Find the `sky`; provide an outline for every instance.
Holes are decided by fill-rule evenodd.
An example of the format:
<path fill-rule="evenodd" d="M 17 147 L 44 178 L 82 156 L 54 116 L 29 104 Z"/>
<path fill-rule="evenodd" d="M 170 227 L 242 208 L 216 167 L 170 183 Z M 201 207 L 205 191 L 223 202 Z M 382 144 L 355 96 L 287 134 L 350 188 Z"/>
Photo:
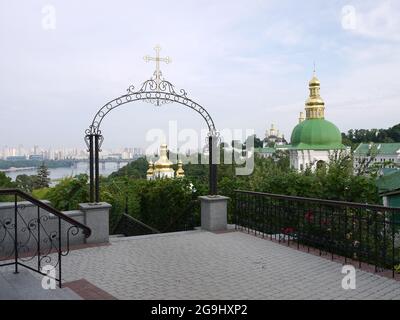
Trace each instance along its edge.
<path fill-rule="evenodd" d="M 143 55 L 153 55 L 156 43 L 162 47 L 161 56 L 170 56 L 173 63 L 160 65 L 164 77 L 179 89 L 184 88 L 190 97 L 208 110 L 220 131 L 253 129 L 261 137 L 272 122 L 289 139 L 308 94 L 308 82 L 312 76 L 314 61 L 321 84 L 321 95 L 326 102 L 325 118 L 334 123 L 344 132 L 351 128 L 387 128 L 400 122 L 400 77 L 400 2 L 396 0 L 371 1 L 269 0 L 223 0 L 115 1 L 94 0 L 78 1 L 0 0 L 0 146 L 37 145 L 44 147 L 84 147 L 83 135 L 94 115 L 106 102 L 126 93 L 126 89 L 131 85 L 138 87 L 153 74 L 155 64 L 144 62 Z M 188 129 L 199 131 L 206 128 L 202 118 L 188 108 L 173 104 L 158 107 L 142 102 L 135 102 L 120 107 L 112 111 L 103 122 L 104 148 L 127 146 L 147 147 L 146 134 L 153 129 L 168 130 L 169 121 L 176 121 L 179 130 Z"/>

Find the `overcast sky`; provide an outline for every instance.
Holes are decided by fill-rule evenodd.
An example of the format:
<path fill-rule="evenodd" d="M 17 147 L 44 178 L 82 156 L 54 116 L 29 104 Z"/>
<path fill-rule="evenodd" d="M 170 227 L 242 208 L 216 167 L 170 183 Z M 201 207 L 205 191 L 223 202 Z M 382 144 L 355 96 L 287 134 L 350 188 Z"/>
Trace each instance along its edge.
<path fill-rule="evenodd" d="M 37 144 L 43 147 L 84 147 L 83 136 L 95 113 L 105 102 L 125 93 L 130 84 L 138 86 L 152 75 L 155 66 L 142 60 L 145 54 L 154 54 L 153 48 L 157 43 L 162 46 L 161 56 L 171 56 L 173 63 L 161 66 L 164 76 L 178 88 L 184 88 L 192 98 L 204 106 L 214 118 L 217 128 L 252 129 L 261 137 L 272 122 L 289 138 L 308 93 L 307 85 L 312 73 L 314 60 L 322 85 L 321 94 L 326 103 L 326 118 L 334 123 L 343 131 L 353 128 L 386 128 L 400 122 L 400 62 L 400 1 L 390 1 L 250 0 L 112 1 L 69 1 L 0 0 L 0 140 L 0 146 L 22 144 L 26 146 Z M 170 104 L 160 108 L 144 103 L 131 103 L 114 110 L 103 122 L 104 148 L 112 148 L 122 146 L 146 146 L 145 137 L 149 129 L 156 128 L 166 129 L 169 120 L 177 120 L 179 129 L 192 128 L 197 130 L 206 127 L 199 115 L 178 105 Z"/>

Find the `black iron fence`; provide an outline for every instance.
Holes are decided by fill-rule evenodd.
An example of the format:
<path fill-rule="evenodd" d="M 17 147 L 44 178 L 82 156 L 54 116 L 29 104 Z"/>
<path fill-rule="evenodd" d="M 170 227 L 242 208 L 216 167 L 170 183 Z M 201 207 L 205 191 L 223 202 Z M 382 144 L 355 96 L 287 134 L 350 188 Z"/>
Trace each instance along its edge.
<path fill-rule="evenodd" d="M 125 213 L 123 213 L 119 219 L 113 231 L 113 234 L 121 234 L 125 236 L 135 236 L 161 233 L 158 230 L 149 226 L 137 219 Z"/>
<path fill-rule="evenodd" d="M 51 267 L 54 271 L 54 279 L 58 282 L 61 288 L 62 280 L 62 257 L 68 255 L 70 248 L 70 242 L 77 237 L 89 237 L 91 233 L 90 228 L 57 210 L 46 203 L 36 199 L 30 195 L 18 189 L 0 189 L 0 200 L 7 203 L 0 216 L 0 267 L 5 266 L 14 266 L 14 272 L 18 273 L 19 267 L 24 267 L 48 277 L 52 277 L 50 270 L 44 271 L 43 267 Z"/>
<path fill-rule="evenodd" d="M 373 205 L 280 195 L 265 193 L 235 190 L 235 212 L 234 216 L 236 228 L 291 245 L 316 248 L 320 254 L 329 253 L 334 260 L 334 255 L 343 256 L 346 262 L 350 259 L 358 262 L 360 268 L 363 262 L 375 266 L 375 271 L 391 270 L 394 278 L 396 269 L 400 267 L 400 208 L 393 208 Z"/>
<path fill-rule="evenodd" d="M 118 220 L 115 227 L 112 231 L 113 235 L 121 234 L 125 236 L 134 236 L 152 234 L 172 232 L 193 230 L 196 227 L 200 225 L 200 204 L 198 200 L 193 200 L 187 203 L 187 204 L 179 214 L 169 214 L 169 208 L 165 206 L 164 210 L 166 214 L 163 217 L 158 223 L 158 229 L 149 225 L 152 221 L 142 221 L 137 219 L 126 213 L 123 213 Z"/>

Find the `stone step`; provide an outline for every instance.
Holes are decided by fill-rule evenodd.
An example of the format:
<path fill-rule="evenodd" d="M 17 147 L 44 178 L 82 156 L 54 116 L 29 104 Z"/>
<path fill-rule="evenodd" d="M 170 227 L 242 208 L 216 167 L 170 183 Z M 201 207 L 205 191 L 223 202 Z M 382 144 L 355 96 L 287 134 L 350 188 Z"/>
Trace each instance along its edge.
<path fill-rule="evenodd" d="M 42 288 L 40 275 L 33 275 L 32 272 L 24 268 L 20 267 L 18 275 L 14 273 L 12 268 L 6 267 L 2 267 L 0 270 L 0 300 L 82 300 L 81 297 L 69 288 L 59 288 L 58 286 L 53 290 L 51 289 L 47 290 Z"/>

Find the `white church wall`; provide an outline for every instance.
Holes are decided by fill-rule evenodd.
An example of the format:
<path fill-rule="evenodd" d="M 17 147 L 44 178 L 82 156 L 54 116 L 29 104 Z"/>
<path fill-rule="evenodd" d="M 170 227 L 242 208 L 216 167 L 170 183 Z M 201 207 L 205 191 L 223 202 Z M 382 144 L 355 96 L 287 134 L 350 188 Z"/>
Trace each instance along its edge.
<path fill-rule="evenodd" d="M 330 155 L 336 151 L 334 150 L 290 150 L 290 163 L 291 167 L 299 171 L 304 170 L 309 167 L 313 172 L 317 167 L 318 162 L 322 161 L 325 163 L 329 163 L 330 159 Z"/>

